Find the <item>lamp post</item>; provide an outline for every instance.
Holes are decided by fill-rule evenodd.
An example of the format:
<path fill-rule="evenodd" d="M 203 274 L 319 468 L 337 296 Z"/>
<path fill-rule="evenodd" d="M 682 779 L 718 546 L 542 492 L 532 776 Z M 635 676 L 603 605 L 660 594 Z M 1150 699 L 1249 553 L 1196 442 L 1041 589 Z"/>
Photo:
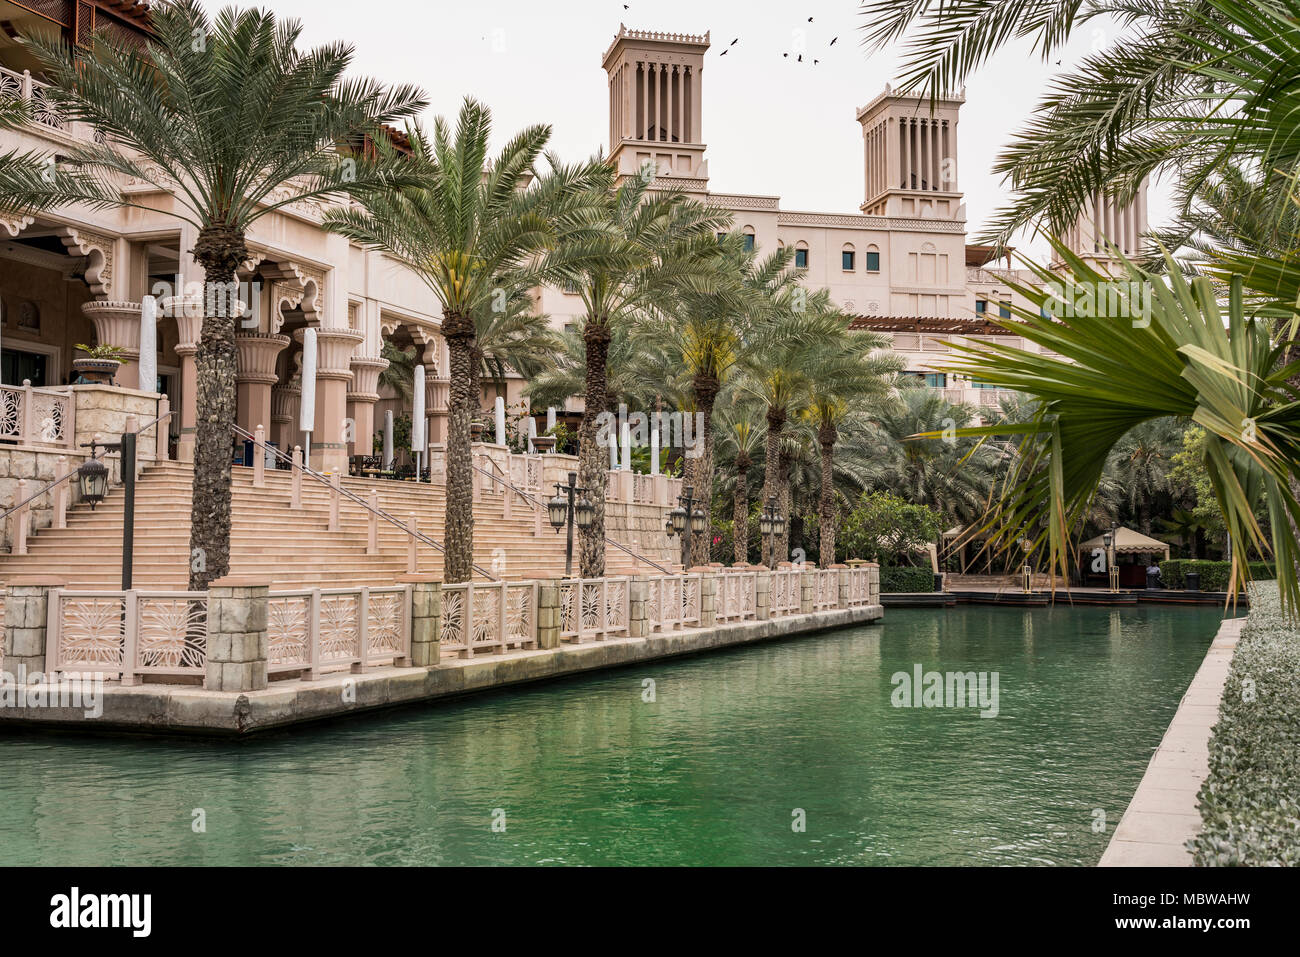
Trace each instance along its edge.
<path fill-rule="evenodd" d="M 132 589 L 133 567 L 133 541 L 135 502 L 135 471 L 137 434 L 128 432 L 122 434 L 120 443 L 106 443 L 93 440 L 89 443 L 82 443 L 82 447 L 90 447 L 92 457 L 78 468 L 78 479 L 83 500 L 88 501 L 93 509 L 107 494 L 108 470 L 97 454 L 98 450 L 120 452 L 120 462 L 124 493 L 124 507 L 122 549 L 122 590 Z"/>
<path fill-rule="evenodd" d="M 1023 554 L 1022 575 L 1022 590 L 1024 594 L 1030 594 L 1032 590 L 1032 569 L 1029 559 L 1032 546 L 1032 542 L 1026 538 L 1022 538 L 1019 543 L 1022 549 Z"/>
<path fill-rule="evenodd" d="M 768 539 L 768 553 L 774 569 L 775 563 L 774 537 L 780 536 L 784 531 L 785 519 L 779 512 L 777 506 L 777 499 L 773 495 L 760 512 L 759 522 L 760 536 Z"/>
<path fill-rule="evenodd" d="M 594 517 L 594 506 L 586 496 L 588 489 L 576 485 L 577 474 L 569 471 L 567 484 L 555 483 L 556 495 L 549 500 L 547 505 L 549 521 L 558 533 L 560 528 L 567 526 L 566 559 L 566 578 L 572 577 L 572 566 L 575 526 L 585 529 L 591 525 Z"/>
<path fill-rule="evenodd" d="M 1114 593 L 1118 592 L 1119 578 L 1118 570 L 1114 560 L 1116 539 L 1117 523 L 1112 523 L 1110 529 L 1103 533 L 1103 542 L 1107 555 L 1108 584 L 1110 592 Z"/>
<path fill-rule="evenodd" d="M 705 530 L 706 516 L 702 509 L 695 506 L 698 501 L 694 496 L 692 486 L 685 486 L 683 494 L 678 497 L 678 506 L 669 512 L 669 519 L 673 530 L 682 535 L 682 563 L 684 571 L 690 568 L 691 541 L 694 533 L 701 533 Z"/>

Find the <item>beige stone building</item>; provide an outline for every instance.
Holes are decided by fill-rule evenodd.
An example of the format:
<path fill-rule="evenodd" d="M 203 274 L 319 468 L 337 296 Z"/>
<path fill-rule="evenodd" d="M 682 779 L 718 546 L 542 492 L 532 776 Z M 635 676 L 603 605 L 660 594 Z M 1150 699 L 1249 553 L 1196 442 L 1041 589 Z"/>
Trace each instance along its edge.
<path fill-rule="evenodd" d="M 707 157 L 705 61 L 710 37 L 620 30 L 602 57 L 609 88 L 610 157 L 624 176 L 641 175 L 649 162 L 657 183 L 721 205 L 734 214 L 734 223 L 761 249 L 790 245 L 810 287 L 826 287 L 858 326 L 891 332 L 910 369 L 953 399 L 995 405 L 998 396 L 932 369 L 955 337 L 997 334 L 988 321 L 1011 297 L 1004 272 L 988 260 L 988 251 L 968 247 L 958 170 L 961 94 L 941 100 L 936 108 L 886 89 L 855 113 L 863 134 L 863 202 L 857 211 L 818 212 L 782 209 L 780 197 L 713 191 Z M 156 209 L 64 210 L 0 221 L 0 349 L 4 404 L 0 416 L 0 440 L 25 446 L 37 440 L 30 417 L 17 413 L 24 381 L 49 404 L 75 382 L 76 343 L 111 343 L 127 353 L 115 384 L 179 410 L 169 421 L 171 455 L 188 459 L 194 431 L 194 351 L 201 319 L 189 300 L 201 287 L 201 272 L 190 257 L 194 231 L 165 214 L 175 200 L 145 182 L 127 182 L 122 187 Z M 322 205 L 300 201 L 259 219 L 247 241 L 252 254 L 240 272 L 252 311 L 239 332 L 238 423 L 250 432 L 259 424 L 283 450 L 307 440 L 299 426 L 303 334 L 314 328 L 320 343 L 310 461 L 319 468 L 344 469 L 350 456 L 369 454 L 382 411 L 406 406 L 378 390 L 383 340 L 414 349 L 427 370 L 426 409 L 431 443 L 444 438 L 448 367 L 437 303 L 416 277 L 382 254 L 365 251 L 321 229 Z M 23 2 L 0 0 L 0 97 L 31 100 L 40 120 L 35 129 L 0 134 L 0 147 L 54 152 L 96 133 L 61 117 L 47 105 L 35 66 L 14 38 L 32 27 L 58 25 L 75 44 L 89 25 L 137 39 L 147 30 L 147 4 L 127 0 Z M 1121 212 L 1100 201 L 1069 238 L 1082 252 L 1100 250 L 1094 219 L 1129 247 L 1147 225 L 1144 198 Z M 138 382 L 141 301 L 158 294 L 157 382 Z M 559 326 L 575 320 L 580 300 L 559 288 L 540 290 L 540 306 Z M 500 387 L 510 405 L 519 404 L 523 383 L 514 378 Z M 490 409 L 498 387 L 488 385 L 482 401 Z"/>

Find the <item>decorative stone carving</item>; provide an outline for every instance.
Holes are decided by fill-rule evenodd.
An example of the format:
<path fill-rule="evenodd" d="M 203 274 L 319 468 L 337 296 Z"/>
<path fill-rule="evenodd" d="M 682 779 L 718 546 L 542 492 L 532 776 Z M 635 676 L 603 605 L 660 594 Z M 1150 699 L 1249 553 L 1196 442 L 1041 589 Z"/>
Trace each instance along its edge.
<path fill-rule="evenodd" d="M 61 226 L 56 231 L 65 246 L 70 250 L 70 254 L 87 257 L 85 280 L 96 298 L 108 299 L 111 295 L 114 263 L 114 237 L 88 231 L 72 226 Z"/>
<path fill-rule="evenodd" d="M 238 332 L 235 337 L 237 352 L 237 382 L 255 383 L 267 385 L 273 385 L 277 383 L 276 361 L 279 353 L 292 342 L 288 336 L 253 332 Z"/>
<path fill-rule="evenodd" d="M 15 215 L 11 216 L 0 216 L 0 225 L 12 237 L 18 236 L 21 231 L 34 222 L 34 218 L 30 216 Z"/>
<path fill-rule="evenodd" d="M 139 357 L 141 304 L 137 302 L 107 301 L 98 300 L 84 303 L 81 308 L 83 313 L 95 326 L 97 340 L 100 344 L 114 346 L 123 350 L 129 360 L 136 361 Z"/>
<path fill-rule="evenodd" d="M 349 401 L 377 401 L 379 397 L 378 392 L 378 382 L 380 374 L 391 364 L 387 359 L 367 357 L 354 357 L 350 361 L 353 378 L 352 387 L 347 396 Z"/>

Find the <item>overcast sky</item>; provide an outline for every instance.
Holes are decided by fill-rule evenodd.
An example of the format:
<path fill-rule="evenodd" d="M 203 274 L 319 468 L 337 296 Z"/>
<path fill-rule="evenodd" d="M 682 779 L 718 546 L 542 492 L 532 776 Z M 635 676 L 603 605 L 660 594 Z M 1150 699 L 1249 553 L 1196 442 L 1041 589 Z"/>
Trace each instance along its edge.
<path fill-rule="evenodd" d="M 798 2 L 686 0 L 602 0 L 545 3 L 528 0 L 488 0 L 453 4 L 384 0 L 262 0 L 279 14 L 303 19 L 307 45 L 344 38 L 356 46 L 354 69 L 389 82 L 413 82 L 428 92 L 432 114 L 454 115 L 463 96 L 474 95 L 493 108 L 497 144 L 522 125 L 546 121 L 554 127 L 552 145 L 568 161 L 608 148 L 608 90 L 600 59 L 622 21 L 630 28 L 691 33 L 711 32 L 712 46 L 705 65 L 703 124 L 712 190 L 780 195 L 783 209 L 855 213 L 863 200 L 863 146 L 855 113 L 895 78 L 897 59 L 893 51 L 869 55 L 862 44 L 857 0 L 802 0 Z M 1088 26 L 1059 66 L 1042 64 L 1025 44 L 1002 55 L 970 81 L 959 127 L 959 180 L 966 195 L 968 230 L 972 235 L 1008 197 L 990 170 L 996 153 L 1026 116 L 1053 73 L 1069 65 L 1071 56 L 1111 37 Z M 1164 215 L 1164 197 L 1158 189 L 1151 202 L 1153 220 Z M 803 41 L 804 64 L 781 56 Z M 207 0 L 210 11 L 225 4 Z"/>

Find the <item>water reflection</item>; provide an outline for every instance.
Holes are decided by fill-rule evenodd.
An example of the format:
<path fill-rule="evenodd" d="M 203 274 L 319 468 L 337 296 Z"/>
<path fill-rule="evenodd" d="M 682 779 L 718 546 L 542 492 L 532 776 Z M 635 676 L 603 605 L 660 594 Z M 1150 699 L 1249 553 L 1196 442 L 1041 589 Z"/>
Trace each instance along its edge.
<path fill-rule="evenodd" d="M 887 624 L 661 663 L 294 732 L 240 744 L 37 736 L 0 739 L 0 864 L 303 864 L 576 863 L 584 864 L 951 863 L 1095 863 L 1109 835 L 1092 834 L 1090 810 L 1102 806 L 1117 820 L 1212 636 L 1217 619 L 1211 609 L 1086 609 L 891 610 Z M 982 720 L 974 710 L 890 708 L 890 675 L 919 663 L 927 670 L 1000 672 L 1000 717 Z M 795 807 L 807 811 L 806 834 L 789 828 Z M 190 829 L 195 808 L 206 813 L 206 834 Z M 505 833 L 491 830 L 495 808 L 505 813 Z M 655 701 L 642 699 L 645 678 L 655 680 Z"/>

